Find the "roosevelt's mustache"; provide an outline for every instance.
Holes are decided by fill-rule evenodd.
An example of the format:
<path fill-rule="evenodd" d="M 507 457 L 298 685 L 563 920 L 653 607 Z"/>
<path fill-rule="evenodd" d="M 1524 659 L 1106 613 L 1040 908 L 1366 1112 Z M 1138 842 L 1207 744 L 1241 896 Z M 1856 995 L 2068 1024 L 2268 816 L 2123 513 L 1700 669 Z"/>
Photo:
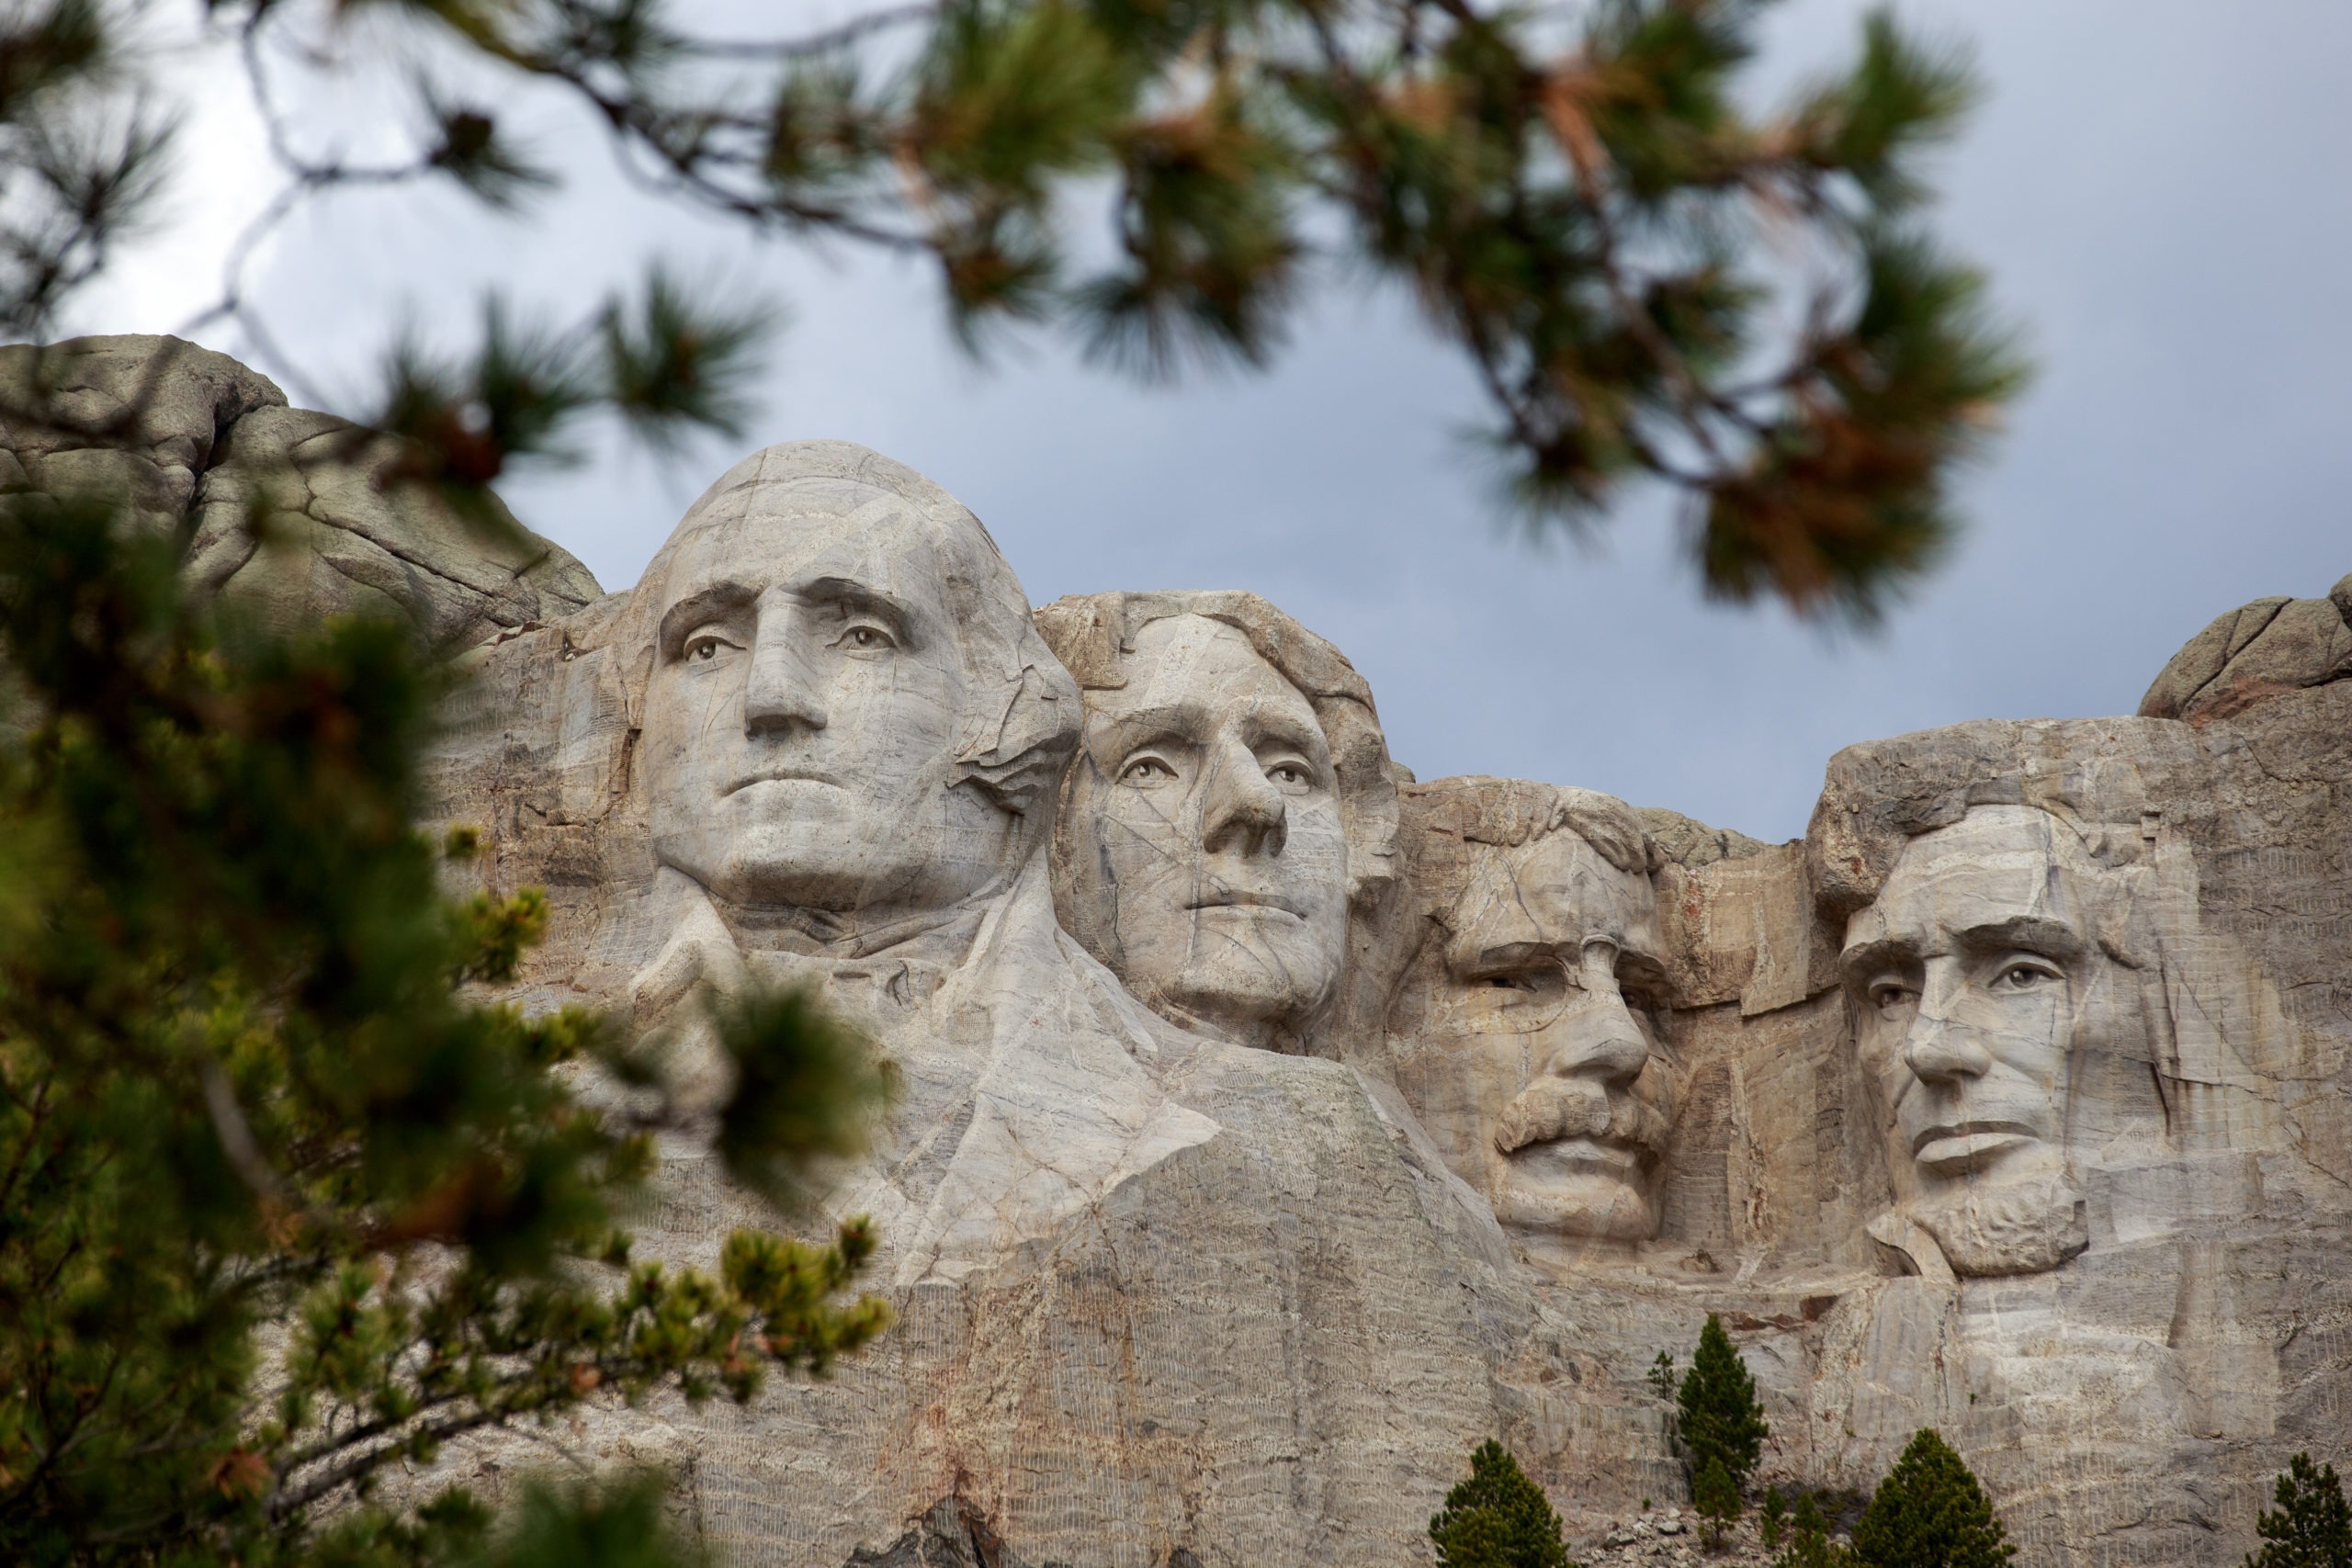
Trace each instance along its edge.
<path fill-rule="evenodd" d="M 1627 1092 L 1611 1093 L 1605 1086 L 1589 1079 L 1546 1077 L 1529 1085 L 1504 1108 L 1495 1137 L 1496 1148 L 1505 1155 L 1532 1144 L 1580 1136 L 1657 1154 L 1663 1151 L 1670 1127 L 1665 1115 Z"/>

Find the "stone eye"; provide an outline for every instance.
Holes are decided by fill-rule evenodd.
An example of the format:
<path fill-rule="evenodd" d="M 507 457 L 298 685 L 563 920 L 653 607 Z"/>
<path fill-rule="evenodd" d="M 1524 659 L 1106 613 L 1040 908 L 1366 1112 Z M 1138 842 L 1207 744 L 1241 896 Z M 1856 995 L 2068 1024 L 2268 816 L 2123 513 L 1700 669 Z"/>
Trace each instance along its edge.
<path fill-rule="evenodd" d="M 1872 1004 L 1883 1011 L 1894 1009 L 1908 1001 L 1913 994 L 1907 987 L 1893 981 L 1883 981 L 1871 985 L 1868 994 Z"/>
<path fill-rule="evenodd" d="M 876 626 L 860 624 L 848 627 L 840 642 L 853 649 L 863 651 L 879 650 L 897 647 L 896 641 L 887 632 Z"/>
<path fill-rule="evenodd" d="M 705 635 L 690 638 L 684 647 L 688 657 L 704 661 L 714 660 L 722 645 L 722 640 L 714 636 Z"/>
<path fill-rule="evenodd" d="M 2046 967 L 2039 964 L 2017 962 L 2005 964 L 1996 976 L 1994 983 L 1996 989 L 2014 991 L 2032 989 L 2057 977 Z"/>
<path fill-rule="evenodd" d="M 1537 988 L 1534 979 L 1526 974 L 1512 973 L 1490 976 L 1486 982 L 1488 987 L 1532 993 Z"/>
<path fill-rule="evenodd" d="M 1128 762 L 1119 777 L 1122 783 L 1143 787 L 1150 787 L 1173 780 L 1176 776 L 1173 768 L 1157 757 L 1141 757 Z"/>
<path fill-rule="evenodd" d="M 1306 771 L 1296 763 L 1282 762 L 1266 769 L 1266 777 L 1285 792 L 1300 793 L 1310 787 L 1312 782 Z"/>

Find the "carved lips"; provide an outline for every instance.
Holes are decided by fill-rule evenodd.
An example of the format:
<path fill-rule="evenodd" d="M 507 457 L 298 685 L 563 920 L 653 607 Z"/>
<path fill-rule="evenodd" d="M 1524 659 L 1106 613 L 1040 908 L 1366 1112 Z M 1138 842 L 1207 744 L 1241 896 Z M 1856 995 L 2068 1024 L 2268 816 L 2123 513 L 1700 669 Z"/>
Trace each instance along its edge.
<path fill-rule="evenodd" d="M 1965 1122 L 1939 1124 L 1921 1131 L 1911 1142 L 1915 1161 L 1936 1175 L 1946 1176 L 1983 1168 L 2010 1151 L 2040 1141 L 2040 1134 L 2030 1126 L 2014 1121 L 1970 1121 Z"/>
<path fill-rule="evenodd" d="M 1298 899 L 1277 892 L 1262 892 L 1239 888 L 1218 888 L 1190 902 L 1186 908 L 1195 911 L 1227 909 L 1283 916 L 1294 921 L 1305 921 L 1306 912 Z"/>
<path fill-rule="evenodd" d="M 822 774 L 804 769 L 768 768 L 756 771 L 730 782 L 721 792 L 722 797 L 730 796 L 757 784 L 774 783 L 796 783 L 815 784 L 829 787 L 839 787 L 837 781 Z"/>

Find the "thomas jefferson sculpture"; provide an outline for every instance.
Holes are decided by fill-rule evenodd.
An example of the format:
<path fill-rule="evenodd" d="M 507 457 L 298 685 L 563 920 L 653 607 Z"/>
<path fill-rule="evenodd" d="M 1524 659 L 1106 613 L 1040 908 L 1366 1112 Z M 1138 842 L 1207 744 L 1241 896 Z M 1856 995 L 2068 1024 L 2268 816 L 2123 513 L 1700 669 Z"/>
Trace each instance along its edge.
<path fill-rule="evenodd" d="M 1244 1045 L 1301 1051 L 1338 996 L 1353 920 L 1368 915 L 1390 879 L 1396 826 L 1395 784 L 1368 688 L 1336 649 L 1252 593 L 1172 592 L 1065 598 L 1039 614 L 1039 627 L 1085 688 L 1085 735 L 1065 786 L 1056 851 L 1057 902 L 1067 928 L 1149 1007 L 1179 1025 Z"/>

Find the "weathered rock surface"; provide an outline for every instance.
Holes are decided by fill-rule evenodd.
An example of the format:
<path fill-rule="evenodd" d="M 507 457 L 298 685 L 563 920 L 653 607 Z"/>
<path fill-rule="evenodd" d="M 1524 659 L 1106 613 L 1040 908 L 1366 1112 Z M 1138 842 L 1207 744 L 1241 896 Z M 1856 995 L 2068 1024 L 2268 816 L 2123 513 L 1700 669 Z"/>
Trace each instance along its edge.
<path fill-rule="evenodd" d="M 2178 718 L 2196 724 L 2235 715 L 2274 694 L 2324 683 L 2352 673 L 2352 576 L 2346 577 L 2323 599 L 2266 598 L 2220 616 L 2176 654 L 2148 690 L 2138 710 L 2140 716 Z"/>
<path fill-rule="evenodd" d="M 1130 1564 L 1420 1561 L 1423 1526 L 1476 1438 L 1498 1433 L 1597 1544 L 1642 1501 L 1687 1497 L 1645 1369 L 1721 1313 L 1756 1373 L 1774 1428 L 1761 1478 L 1867 1491 L 1917 1427 L 1938 1425 L 1987 1480 L 2030 1564 L 2205 1563 L 2244 1549 L 2265 1480 L 2298 1447 L 2329 1448 L 2346 1361 L 2352 914 L 2344 881 L 2352 682 L 2284 682 L 2201 718 L 1967 725 L 1841 753 L 1807 842 L 1778 846 L 1525 780 L 1394 781 L 1368 694 L 1335 651 L 1249 595 L 1104 595 L 1052 607 L 1046 639 L 1080 678 L 1060 688 L 1006 622 L 991 726 L 1047 693 L 1070 772 L 1023 803 L 978 935 L 909 958 L 853 897 L 763 957 L 745 915 L 661 844 L 662 769 L 713 770 L 647 705 L 664 660 L 750 655 L 806 634 L 773 590 L 825 556 L 918 603 L 925 553 L 880 494 L 965 529 L 952 502 L 870 454 L 797 447 L 721 482 L 791 502 L 743 503 L 724 558 L 765 611 L 654 631 L 686 587 L 649 585 L 490 649 L 445 767 L 451 812 L 490 823 L 492 876 L 555 890 L 556 933 L 530 976 L 541 998 L 598 998 L 654 1017 L 687 983 L 748 964 L 819 979 L 924 1086 L 887 1138 L 886 1175 L 846 1183 L 842 1199 L 883 1213 L 902 1327 L 826 1385 L 779 1390 L 746 1413 L 655 1412 L 594 1428 L 587 1446 L 681 1464 L 702 1526 L 742 1562 L 841 1563 L 854 1551 L 946 1551 L 919 1520 L 950 1496 L 1024 1561 Z M 2014 985 L 2063 990 L 2032 1032 L 1975 1016 L 1973 1049 L 2030 1069 L 1945 1134 L 1916 1142 L 1904 1110 L 1954 1074 L 1930 1040 L 1877 1027 L 1871 964 L 1939 964 L 1955 910 L 2016 943 Z M 810 642 L 792 665 L 826 725 L 746 675 L 685 736 L 801 737 L 810 773 L 863 765 L 826 750 L 859 689 Z M 684 1148 L 649 1242 L 668 1256 L 707 1258 L 725 1225 L 764 1219 Z M 1133 1160 L 1096 1154 L 1103 1111 L 1177 1129 Z M 1054 1201 L 1031 1197 L 1046 1126 L 1069 1153 Z M 1921 970 L 1892 1007 L 1952 1021 Z M 1687 1550 L 1652 1529 L 1636 1557 Z"/>
<path fill-rule="evenodd" d="M 292 408 L 272 382 L 226 356 L 169 337 L 121 336 L 0 348 L 0 491 L 96 491 L 124 498 L 152 527 L 191 526 L 188 577 L 205 590 L 247 604 L 273 625 L 293 626 L 341 613 L 398 611 L 436 646 L 459 650 L 500 631 L 572 613 L 601 594 L 591 574 L 566 552 L 522 528 L 492 500 L 489 525 L 470 525 L 427 491 L 392 481 L 399 453 L 389 442 L 358 442 L 348 422 Z"/>
<path fill-rule="evenodd" d="M 381 462 L 231 361 L 156 340 L 90 340 L 46 366 L 88 436 L 9 424 L 7 485 L 115 484 L 158 523 L 193 521 L 198 580 L 283 615 L 393 604 L 473 668 L 432 772 L 443 816 L 481 826 L 490 882 L 549 889 L 552 924 L 517 990 L 527 1006 L 582 999 L 684 1035 L 677 1070 L 692 1084 L 696 998 L 758 979 L 813 985 L 898 1065 L 906 1090 L 825 1212 L 875 1213 L 899 1326 L 826 1382 L 775 1388 L 748 1409 L 596 1410 L 556 1438 L 583 1457 L 670 1465 L 684 1509 L 731 1562 L 1182 1568 L 1427 1562 L 1426 1523 L 1480 1438 L 1499 1435 L 1556 1502 L 1589 1563 L 1698 1562 L 1650 1363 L 1719 1313 L 1755 1374 L 1773 1430 L 1758 1479 L 1867 1492 L 1917 1427 L 1937 1426 L 1984 1478 L 2030 1568 L 2189 1568 L 2245 1551 L 2269 1478 L 2299 1449 L 2335 1458 L 2352 1387 L 2352 592 L 2249 605 L 2189 643 L 2132 718 L 1962 725 L 1851 748 L 1833 759 L 1806 840 L 1778 846 L 1552 784 L 1473 777 L 1418 783 L 1387 755 L 1370 691 L 1339 651 L 1249 593 L 1093 594 L 1032 612 L 979 522 L 923 478 L 861 447 L 800 442 L 748 458 L 698 502 L 634 591 L 605 597 L 559 550 L 488 548 L 384 486 Z M 707 1263 L 733 1225 L 810 1224 L 765 1211 L 681 1134 L 637 1234 L 650 1255 Z M 545 1449 L 493 1438 L 445 1461 L 492 1488 Z M 254 505 L 311 548 L 257 549 Z M 29 351 L 7 350 L 0 391 L 29 384 Z"/>
<path fill-rule="evenodd" d="M 847 1568 L 1027 1568 L 1027 1564 L 1008 1551 L 978 1510 L 960 1498 L 949 1497 L 933 1506 L 912 1529 L 884 1551 L 858 1550 L 849 1558 Z"/>

